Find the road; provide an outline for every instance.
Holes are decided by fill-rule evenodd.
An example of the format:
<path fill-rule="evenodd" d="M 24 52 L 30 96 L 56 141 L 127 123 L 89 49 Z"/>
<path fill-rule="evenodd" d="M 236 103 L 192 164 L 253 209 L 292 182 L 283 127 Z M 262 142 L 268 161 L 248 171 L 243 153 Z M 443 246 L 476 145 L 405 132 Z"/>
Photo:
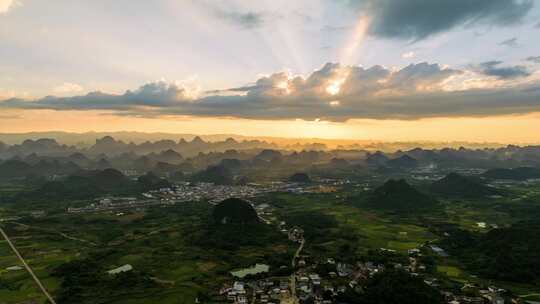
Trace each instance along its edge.
<path fill-rule="evenodd" d="M 41 290 L 51 304 L 56 304 L 55 300 L 52 297 L 48 292 L 44 286 L 34 273 L 30 267 L 26 262 L 22 256 L 1 227 L 0 229 L 0 233 L 4 238 L 7 242 L 13 251 L 22 263 L 27 271 Z"/>
<path fill-rule="evenodd" d="M 9 222 L 13 224 L 14 224 L 31 229 L 42 231 L 49 233 L 53 233 L 58 234 L 63 237 L 70 240 L 86 243 L 93 246 L 97 246 L 97 244 L 88 240 L 83 239 L 70 236 L 62 232 L 55 230 L 47 229 L 35 226 L 31 226 L 29 225 L 16 222 Z"/>
<path fill-rule="evenodd" d="M 291 275 L 290 279 L 291 297 L 293 301 L 293 303 L 299 303 L 299 301 L 297 297 L 296 296 L 296 273 L 294 270 L 296 266 L 296 261 L 301 252 L 303 248 L 305 243 L 305 239 L 302 239 L 300 245 L 292 259 L 291 265 L 293 270 L 293 272 Z"/>
<path fill-rule="evenodd" d="M 262 215 L 257 214 L 258 218 L 263 222 L 268 225 L 270 225 L 272 222 L 271 221 L 266 219 L 261 216 Z"/>
<path fill-rule="evenodd" d="M 296 260 L 300 254 L 303 248 L 305 243 L 305 239 L 302 239 L 302 240 L 299 247 L 295 253 L 295 255 L 293 257 L 291 265 L 294 269 L 296 265 Z"/>

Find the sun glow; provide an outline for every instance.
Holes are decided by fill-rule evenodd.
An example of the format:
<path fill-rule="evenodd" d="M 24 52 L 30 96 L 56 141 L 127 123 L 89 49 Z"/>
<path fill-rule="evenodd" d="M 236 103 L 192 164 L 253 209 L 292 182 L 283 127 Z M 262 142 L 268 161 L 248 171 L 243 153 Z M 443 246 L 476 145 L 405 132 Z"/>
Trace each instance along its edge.
<path fill-rule="evenodd" d="M 338 100 L 333 100 L 329 102 L 329 105 L 333 107 L 336 107 L 341 105 L 341 102 Z"/>
<path fill-rule="evenodd" d="M 279 83 L 276 87 L 284 91 L 286 95 L 290 94 L 290 92 L 289 83 L 286 81 L 282 81 L 284 82 Z"/>
<path fill-rule="evenodd" d="M 326 91 L 331 95 L 335 95 L 339 94 L 340 91 L 340 87 L 342 85 L 338 82 L 333 82 L 328 86 L 326 87 Z"/>
<path fill-rule="evenodd" d="M 341 91 L 341 88 L 346 79 L 346 77 L 340 77 L 342 78 L 338 78 L 331 81 L 329 83 L 325 89 L 327 93 L 334 96 L 334 95 L 338 95 Z"/>

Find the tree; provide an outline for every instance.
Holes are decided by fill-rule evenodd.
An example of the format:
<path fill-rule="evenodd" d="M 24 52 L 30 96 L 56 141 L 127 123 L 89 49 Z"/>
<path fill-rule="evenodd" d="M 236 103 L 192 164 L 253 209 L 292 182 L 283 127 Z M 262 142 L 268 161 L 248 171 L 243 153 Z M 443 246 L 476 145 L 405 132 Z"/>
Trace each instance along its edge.
<path fill-rule="evenodd" d="M 365 287 L 365 292 L 361 297 L 359 303 L 372 304 L 433 304 L 444 303 L 444 299 L 439 291 L 425 284 L 421 278 L 412 276 L 408 273 L 402 270 L 387 270 L 372 277 L 368 281 Z"/>

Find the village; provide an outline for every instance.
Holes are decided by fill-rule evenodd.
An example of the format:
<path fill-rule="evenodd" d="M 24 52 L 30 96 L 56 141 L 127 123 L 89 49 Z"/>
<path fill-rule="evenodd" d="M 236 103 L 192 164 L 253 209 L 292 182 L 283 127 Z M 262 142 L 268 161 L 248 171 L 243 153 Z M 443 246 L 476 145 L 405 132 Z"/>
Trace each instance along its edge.
<path fill-rule="evenodd" d="M 268 272 L 268 267 L 259 272 L 251 272 L 252 275 L 257 275 L 255 279 L 242 280 L 231 272 L 235 280 L 221 288 L 220 293 L 233 304 L 271 304 L 286 303 L 290 304 L 303 303 L 330 304 L 335 302 L 339 295 L 351 290 L 361 292 L 364 284 L 370 277 L 388 270 L 387 266 L 372 261 L 351 263 L 340 262 L 338 258 L 331 257 L 321 260 L 314 259 L 302 251 L 306 241 L 301 228 L 297 227 L 286 228 L 282 221 L 279 225 L 282 232 L 287 235 L 288 239 L 299 246 L 297 251 L 291 262 L 294 271 L 290 277 L 264 277 L 264 273 Z M 426 244 L 420 247 L 408 250 L 408 264 L 395 263 L 389 267 L 404 270 L 414 277 L 421 277 L 426 284 L 439 290 L 448 304 L 500 304 L 521 303 L 517 297 L 505 302 L 504 294 L 506 290 L 493 286 L 480 286 L 476 284 L 464 283 L 461 289 L 462 293 L 475 296 L 456 295 L 452 292 L 444 290 L 439 283 L 438 279 L 431 276 L 426 271 L 428 267 L 421 262 L 424 253 L 433 254 L 443 257 L 449 256 L 442 248 L 434 245 Z M 397 254 L 394 250 L 383 248 L 378 249 L 383 254 Z"/>
<path fill-rule="evenodd" d="M 296 192 L 303 191 L 303 188 L 293 183 L 274 183 L 267 185 L 250 185 L 242 186 L 216 185 L 212 183 L 192 183 L 187 182 L 176 184 L 169 188 L 163 188 L 146 192 L 141 194 L 142 198 L 132 197 L 107 197 L 99 198 L 89 205 L 81 207 L 69 207 L 66 212 L 71 213 L 104 212 L 108 211 L 137 209 L 154 206 L 162 206 L 173 205 L 177 203 L 188 202 L 208 201 L 209 203 L 213 204 L 232 197 L 248 199 L 264 193 L 279 191 Z"/>
<path fill-rule="evenodd" d="M 444 297 L 447 304 L 471 303 L 496 304 L 523 303 L 516 297 L 510 297 L 506 290 L 492 285 L 481 285 L 464 282 L 460 291 L 450 290 L 439 281 L 428 268 L 423 259 L 424 255 L 433 255 L 446 258 L 450 255 L 443 249 L 434 244 L 427 242 L 406 252 L 407 262 L 393 263 L 381 263 L 374 260 L 351 261 L 350 257 L 332 256 L 325 257 L 311 256 L 305 249 L 306 240 L 302 227 L 289 225 L 275 216 L 273 204 L 256 199 L 264 194 L 279 192 L 293 194 L 318 193 L 333 193 L 337 188 L 351 182 L 328 179 L 318 181 L 316 185 L 288 182 L 275 182 L 264 184 L 230 185 L 217 185 L 210 183 L 178 183 L 170 187 L 144 192 L 138 197 L 102 197 L 85 206 L 68 208 L 67 212 L 71 214 L 103 212 L 111 213 L 117 216 L 122 216 L 132 211 L 139 211 L 149 207 L 165 207 L 186 202 L 202 202 L 214 205 L 228 198 L 240 198 L 250 203 L 262 223 L 275 226 L 296 250 L 289 265 L 282 265 L 283 274 L 277 275 L 266 264 L 257 264 L 248 268 L 231 272 L 231 280 L 215 292 L 233 304 L 269 304 L 286 303 L 290 304 L 307 303 L 327 304 L 336 303 L 341 296 L 352 291 L 361 293 L 364 289 L 367 281 L 374 276 L 389 270 L 398 269 L 405 271 L 412 276 L 421 278 L 425 284 L 437 289 Z M 130 271 L 134 268 L 129 263 L 123 266 L 107 271 L 111 274 Z M 362 191 L 371 190 L 371 184 L 368 180 L 351 185 Z M 476 222 L 476 227 L 481 229 L 498 228 L 497 224 L 484 222 Z M 379 254 L 402 255 L 405 253 L 385 248 L 377 248 Z M 32 217 L 37 218 L 45 216 L 42 210 L 30 213 Z"/>
<path fill-rule="evenodd" d="M 288 182 L 273 182 L 264 184 L 232 185 L 218 185 L 211 183 L 196 182 L 198 183 L 183 182 L 172 185 L 171 187 L 148 191 L 141 194 L 142 198 L 134 197 L 104 197 L 97 199 L 91 204 L 81 207 L 69 207 L 66 211 L 70 213 L 107 212 L 117 210 L 123 210 L 138 209 L 155 206 L 169 206 L 177 203 L 206 201 L 212 204 L 215 204 L 229 198 L 239 198 L 248 200 L 266 193 L 281 192 L 298 194 L 307 193 L 313 193 L 334 192 L 337 185 L 342 185 L 344 182 L 337 182 L 333 180 L 323 180 L 317 185 L 309 185 L 300 183 Z"/>

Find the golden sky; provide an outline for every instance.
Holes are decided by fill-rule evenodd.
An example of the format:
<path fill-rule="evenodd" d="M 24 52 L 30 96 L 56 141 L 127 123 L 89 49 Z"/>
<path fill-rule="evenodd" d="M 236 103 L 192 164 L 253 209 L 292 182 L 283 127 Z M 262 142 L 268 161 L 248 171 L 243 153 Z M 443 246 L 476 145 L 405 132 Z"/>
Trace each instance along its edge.
<path fill-rule="evenodd" d="M 511 143 L 540 143 L 540 113 L 508 116 L 494 116 L 482 118 L 433 118 L 414 120 L 386 120 L 362 119 L 339 122 L 288 120 L 255 120 L 232 118 L 169 117 L 151 118 L 143 118 L 128 116 L 119 116 L 97 111 L 12 110 L 2 110 L 0 117 L 0 133 L 13 133 L 48 131 L 86 132 L 90 131 L 103 132 L 126 131 L 179 133 L 208 134 L 234 134 L 250 136 L 299 137 L 335 139 L 382 140 L 387 141 L 461 141 Z"/>
<path fill-rule="evenodd" d="M 427 1 L 387 1 L 382 6 L 378 0 L 346 1 L 309 0 L 145 1 L 72 0 L 68 1 L 0 0 L 0 132 L 70 131 L 75 132 L 98 131 L 104 132 L 127 131 L 262 136 L 399 141 L 460 141 L 518 143 L 540 143 L 540 45 L 538 41 L 540 8 L 536 1 L 477 1 L 472 4 L 461 1 L 444 0 L 446 9 L 438 9 Z"/>

